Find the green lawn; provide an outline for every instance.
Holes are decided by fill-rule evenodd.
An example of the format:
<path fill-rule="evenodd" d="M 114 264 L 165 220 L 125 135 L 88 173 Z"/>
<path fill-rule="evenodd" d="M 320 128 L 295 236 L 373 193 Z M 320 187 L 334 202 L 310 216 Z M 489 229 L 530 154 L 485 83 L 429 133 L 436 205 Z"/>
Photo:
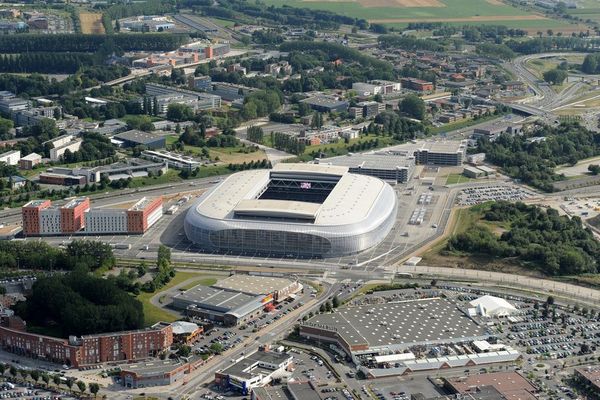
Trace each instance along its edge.
<path fill-rule="evenodd" d="M 173 169 L 169 169 L 168 171 L 160 176 L 148 177 L 141 177 L 132 179 L 132 181 L 129 187 L 133 188 L 137 188 L 147 186 L 164 184 L 180 182 L 183 180 L 179 175 L 179 171 Z"/>
<path fill-rule="evenodd" d="M 179 290 L 184 291 L 188 290 L 198 285 L 209 286 L 213 285 L 217 282 L 217 278 L 211 277 L 207 277 L 205 278 L 200 278 L 189 283 L 179 288 Z"/>
<path fill-rule="evenodd" d="M 326 10 L 343 15 L 356 18 L 363 18 L 368 20 L 381 19 L 416 19 L 439 18 L 465 18 L 478 16 L 499 17 L 498 20 L 511 20 L 505 17 L 529 15 L 526 11 L 504 4 L 491 4 L 484 0 L 438 0 L 447 7 L 366 7 L 357 2 L 347 1 L 313 1 L 291 0 L 265 0 L 266 5 L 285 6 Z"/>
<path fill-rule="evenodd" d="M 188 279 L 201 276 L 200 274 L 189 272 L 180 272 L 178 271 L 173 279 L 166 285 L 156 292 L 150 293 L 143 292 L 138 295 L 137 299 L 142 302 L 144 314 L 144 322 L 147 327 L 160 321 L 171 322 L 178 320 L 178 316 L 168 311 L 163 308 L 157 307 L 151 304 L 150 299 L 158 293 L 164 292 Z"/>
<path fill-rule="evenodd" d="M 211 17 L 210 20 L 210 21 L 219 26 L 226 28 L 232 27 L 235 23 L 234 21 L 225 19 Z"/>
<path fill-rule="evenodd" d="M 460 174 L 457 173 L 453 174 L 449 174 L 446 181 L 446 185 L 450 185 L 454 184 L 465 183 L 470 181 L 473 179 Z"/>
<path fill-rule="evenodd" d="M 574 25 L 564 21 L 549 19 L 512 20 L 510 19 L 495 19 L 492 21 L 485 21 L 467 22 L 463 21 L 459 22 L 451 22 L 453 21 L 444 22 L 444 24 L 451 26 L 463 26 L 467 24 L 470 25 L 500 25 L 515 29 L 538 29 L 544 32 L 548 29 L 565 29 Z M 408 26 L 408 23 L 397 22 L 383 24 L 389 28 L 404 29 Z"/>

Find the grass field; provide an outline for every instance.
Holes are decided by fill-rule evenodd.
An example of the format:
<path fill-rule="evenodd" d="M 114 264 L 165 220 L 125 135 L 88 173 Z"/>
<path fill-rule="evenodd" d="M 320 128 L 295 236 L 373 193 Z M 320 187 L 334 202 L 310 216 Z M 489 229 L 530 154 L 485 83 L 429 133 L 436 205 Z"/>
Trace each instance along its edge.
<path fill-rule="evenodd" d="M 144 322 L 147 327 L 161 321 L 168 322 L 172 322 L 178 319 L 177 315 L 159 307 L 154 306 L 149 300 L 158 293 L 164 292 L 173 287 L 191 278 L 198 277 L 200 278 L 203 275 L 189 272 L 177 272 L 174 278 L 166 285 L 156 292 L 150 293 L 143 292 L 138 295 L 137 299 L 142 302 L 144 314 Z"/>
<path fill-rule="evenodd" d="M 298 7 L 325 10 L 356 18 L 364 18 L 371 22 L 383 23 L 389 26 L 403 27 L 410 22 L 445 22 L 460 25 L 468 23 L 473 24 L 485 24 L 504 25 L 515 28 L 530 29 L 565 29 L 572 26 L 565 22 L 551 20 L 541 15 L 528 12 L 501 2 L 497 0 L 357 0 L 353 1 L 323 0 L 264 0 L 268 5 Z"/>
<path fill-rule="evenodd" d="M 105 30 L 102 21 L 102 13 L 96 13 L 83 11 L 79 13 L 79 17 L 81 26 L 81 32 L 84 34 L 104 34 Z"/>
<path fill-rule="evenodd" d="M 466 183 L 472 180 L 472 178 L 467 177 L 461 174 L 456 173 L 454 174 L 449 174 L 446 181 L 446 185 L 465 183 Z"/>

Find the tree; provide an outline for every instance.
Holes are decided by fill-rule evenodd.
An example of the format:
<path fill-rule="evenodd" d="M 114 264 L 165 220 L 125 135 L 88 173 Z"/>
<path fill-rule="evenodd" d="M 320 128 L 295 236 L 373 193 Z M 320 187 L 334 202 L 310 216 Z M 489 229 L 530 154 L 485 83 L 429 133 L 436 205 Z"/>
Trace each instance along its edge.
<path fill-rule="evenodd" d="M 315 129 L 321 129 L 323 125 L 323 117 L 322 113 L 318 112 L 315 112 L 312 117 L 311 123 L 311 127 Z"/>
<path fill-rule="evenodd" d="M 61 382 L 61 376 L 57 374 L 55 374 L 52 376 L 52 380 L 54 384 L 55 384 L 57 388 L 60 386 Z"/>
<path fill-rule="evenodd" d="M 100 389 L 100 387 L 98 383 L 90 383 L 89 386 L 89 390 L 96 398 L 96 396 Z"/>
<path fill-rule="evenodd" d="M 553 296 L 548 296 L 547 301 L 546 299 L 546 304 L 550 305 L 554 305 L 555 301 L 555 300 Z"/>
<path fill-rule="evenodd" d="M 42 373 L 41 376 L 42 379 L 45 384 L 46 388 L 48 386 L 50 381 L 50 377 L 49 374 L 45 373 Z"/>
<path fill-rule="evenodd" d="M 550 70 L 543 73 L 543 77 L 545 81 L 554 85 L 560 85 L 566 80 L 568 76 L 567 72 L 561 69 L 556 68 L 551 70 Z"/>
<path fill-rule="evenodd" d="M 16 378 L 18 371 L 16 367 L 12 365 L 11 365 L 9 370 L 9 374 L 14 378 Z"/>
<path fill-rule="evenodd" d="M 39 370 L 34 370 L 36 369 L 32 370 L 31 369 L 30 373 L 29 373 L 33 381 L 36 383 L 38 382 L 41 376 L 41 374 Z"/>
<path fill-rule="evenodd" d="M 334 296 L 332 300 L 332 304 L 333 308 L 338 308 L 340 305 L 341 304 L 339 299 L 337 295 L 335 296 Z"/>
<path fill-rule="evenodd" d="M 399 111 L 413 118 L 420 120 L 424 120 L 426 111 L 425 103 L 418 95 L 410 94 L 399 102 Z"/>
<path fill-rule="evenodd" d="M 218 354 L 220 354 L 223 350 L 223 345 L 220 343 L 213 343 L 212 345 L 211 343 L 210 349 L 213 353 Z"/>
<path fill-rule="evenodd" d="M 76 383 L 76 384 L 82 394 L 85 391 L 87 386 L 86 383 L 80 380 L 79 379 Z"/>
<path fill-rule="evenodd" d="M 593 175 L 598 175 L 600 172 L 600 165 L 596 164 L 590 164 L 588 167 L 588 171 Z"/>
<path fill-rule="evenodd" d="M 6 370 L 6 364 L 2 363 L 0 363 L 0 376 L 3 376 Z"/>
<path fill-rule="evenodd" d="M 167 115 L 166 115 L 168 119 L 177 122 L 187 121 L 193 119 L 194 115 L 194 112 L 190 106 L 183 104 L 173 103 L 169 105 L 167 111 Z"/>

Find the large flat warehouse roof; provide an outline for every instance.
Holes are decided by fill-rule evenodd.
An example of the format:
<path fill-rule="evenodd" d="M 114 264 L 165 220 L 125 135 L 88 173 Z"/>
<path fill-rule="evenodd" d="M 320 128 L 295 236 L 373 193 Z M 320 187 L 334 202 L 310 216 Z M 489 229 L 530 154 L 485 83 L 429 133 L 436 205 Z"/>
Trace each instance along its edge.
<path fill-rule="evenodd" d="M 293 283 L 291 280 L 283 278 L 255 276 L 247 275 L 233 275 L 225 279 L 219 281 L 213 285 L 213 287 L 227 290 L 236 291 L 257 295 L 273 293 L 273 292 L 284 289 Z"/>
<path fill-rule="evenodd" d="M 392 303 L 341 308 L 330 314 L 320 314 L 307 321 L 305 326 L 337 332 L 350 346 L 361 345 L 366 345 L 371 349 L 406 347 L 417 344 L 437 343 L 459 339 L 480 338 L 487 337 L 485 330 L 466 315 L 454 304 L 446 299 L 438 298 L 404 301 Z"/>

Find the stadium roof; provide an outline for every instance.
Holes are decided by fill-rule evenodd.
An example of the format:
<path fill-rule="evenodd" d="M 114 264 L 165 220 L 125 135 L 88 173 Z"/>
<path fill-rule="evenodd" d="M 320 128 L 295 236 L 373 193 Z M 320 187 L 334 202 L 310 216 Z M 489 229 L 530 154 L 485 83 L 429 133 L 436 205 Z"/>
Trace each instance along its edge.
<path fill-rule="evenodd" d="M 287 216 L 309 218 L 314 218 L 314 225 L 337 225 L 348 224 L 363 221 L 367 216 L 386 185 L 383 181 L 373 177 L 348 173 L 348 168 L 329 165 L 305 164 L 277 164 L 273 170 L 257 170 L 245 171 L 231 175 L 211 191 L 207 193 L 196 209 L 201 214 L 207 217 L 217 219 L 233 219 L 236 212 L 248 212 L 252 210 L 265 217 L 278 217 Z M 283 175 L 292 179 L 301 179 L 305 177 L 309 181 L 320 176 L 326 178 L 335 178 L 338 182 L 322 204 L 303 202 L 297 203 L 284 200 L 267 202 L 257 199 L 271 179 L 271 172 L 279 177 Z"/>

